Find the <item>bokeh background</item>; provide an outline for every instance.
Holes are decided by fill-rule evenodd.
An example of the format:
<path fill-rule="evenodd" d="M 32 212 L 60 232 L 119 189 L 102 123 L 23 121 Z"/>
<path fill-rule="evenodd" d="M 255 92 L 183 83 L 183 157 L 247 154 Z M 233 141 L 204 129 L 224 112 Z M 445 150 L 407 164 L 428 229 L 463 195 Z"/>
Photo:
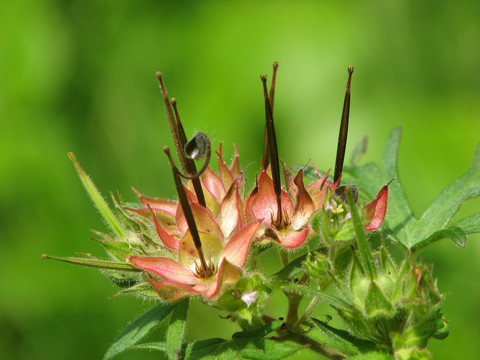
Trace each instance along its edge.
<path fill-rule="evenodd" d="M 187 133 L 202 129 L 217 142 L 224 141 L 227 158 L 233 153 L 233 143 L 238 143 L 243 167 L 253 161 L 258 165 L 262 147 L 264 112 L 259 73 L 270 73 L 273 60 L 280 61 L 275 112 L 280 155 L 286 163 L 303 163 L 310 159 L 323 170 L 333 166 L 348 65 L 354 65 L 349 151 L 364 134 L 369 136 L 369 148 L 364 160 L 378 160 L 389 132 L 398 124 L 404 125 L 399 160 L 400 177 L 416 215 L 421 214 L 436 194 L 470 166 L 473 151 L 480 139 L 480 2 L 324 1 L 117 1 L 66 1 L 5 0 L 0 3 L 0 358 L 5 359 L 99 359 L 125 324 L 153 305 L 135 298 L 123 297 L 109 299 L 115 292 L 114 285 L 95 271 L 39 259 L 42 252 L 66 257 L 80 251 L 101 255 L 103 250 L 90 240 L 90 229 L 106 230 L 66 155 L 71 150 L 105 195 L 118 190 L 128 200 L 135 200 L 131 185 L 149 196 L 174 197 L 174 185 L 161 147 L 172 144 L 155 73 L 162 70 L 170 96 L 176 96 Z M 466 249 L 460 249 L 445 241 L 434 244 L 422 256 L 433 263 L 441 292 L 449 292 L 444 309 L 450 321 L 451 335 L 444 341 L 432 340 L 430 347 L 435 359 L 477 359 L 480 352 L 480 251 L 479 236 L 471 236 Z M 193 301 L 189 322 L 188 339 L 229 336 L 234 329 L 214 311 L 206 311 Z M 160 353 L 124 353 L 118 359 L 159 359 Z M 479 211 L 480 201 L 467 201 L 458 216 L 462 217 Z"/>

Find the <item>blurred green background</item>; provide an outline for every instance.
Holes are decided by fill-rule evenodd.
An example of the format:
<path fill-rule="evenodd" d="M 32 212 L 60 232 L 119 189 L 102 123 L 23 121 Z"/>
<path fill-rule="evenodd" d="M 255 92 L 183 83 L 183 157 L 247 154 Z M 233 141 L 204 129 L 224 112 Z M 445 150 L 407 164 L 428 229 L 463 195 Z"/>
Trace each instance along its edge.
<path fill-rule="evenodd" d="M 369 136 L 369 148 L 364 160 L 378 160 L 389 132 L 398 124 L 404 125 L 399 161 L 401 179 L 416 214 L 421 214 L 437 193 L 468 168 L 480 136 L 480 2 L 331 1 L 260 1 L 242 2 L 220 1 L 4 1 L 0 3 L 0 333 L 0 358 L 5 359 L 99 359 L 124 325 L 152 305 L 131 297 L 109 299 L 115 292 L 114 286 L 97 272 L 39 259 L 42 252 L 66 257 L 80 251 L 101 255 L 104 251 L 92 241 L 90 229 L 106 230 L 66 155 L 71 150 L 105 195 L 118 190 L 128 200 L 135 200 L 131 185 L 149 196 L 174 197 L 174 185 L 161 147 L 171 142 L 155 72 L 162 70 L 170 96 L 176 96 L 187 133 L 203 129 L 217 142 L 224 140 L 227 159 L 233 152 L 233 143 L 238 143 L 243 167 L 254 160 L 258 166 L 262 147 L 264 112 L 259 73 L 270 74 L 273 60 L 280 61 L 275 107 L 280 157 L 288 163 L 303 163 L 310 159 L 323 170 L 333 166 L 348 65 L 354 65 L 349 151 L 364 134 Z M 432 340 L 430 348 L 436 359 L 477 359 L 480 352 L 480 251 L 479 236 L 472 236 L 466 249 L 458 249 L 446 240 L 436 244 L 422 254 L 427 261 L 434 262 L 440 290 L 449 293 L 444 308 L 450 322 L 451 335 L 444 341 Z M 189 318 L 189 340 L 228 335 L 235 330 L 214 311 L 205 311 L 196 300 Z M 126 353 L 118 359 L 157 359 L 160 353 Z M 479 211 L 480 201 L 467 202 L 458 217 Z"/>

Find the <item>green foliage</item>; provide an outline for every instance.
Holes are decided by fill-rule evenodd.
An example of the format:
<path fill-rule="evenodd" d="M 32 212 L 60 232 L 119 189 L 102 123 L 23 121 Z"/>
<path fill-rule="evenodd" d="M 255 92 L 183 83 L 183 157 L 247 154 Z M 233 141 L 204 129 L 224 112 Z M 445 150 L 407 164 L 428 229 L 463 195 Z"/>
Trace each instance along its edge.
<path fill-rule="evenodd" d="M 122 352 L 137 344 L 155 328 L 159 325 L 164 318 L 178 305 L 173 303 L 161 303 L 139 317 L 127 326 L 114 341 L 105 354 L 104 359 L 110 359 Z M 185 306 L 185 304 L 181 304 L 181 306 Z"/>
<path fill-rule="evenodd" d="M 454 242 L 457 246 L 464 247 L 466 242 L 466 233 L 479 232 L 478 221 L 480 214 L 476 214 L 458 222 L 452 226 L 448 226 L 451 218 L 456 213 L 463 202 L 480 194 L 480 144 L 477 148 L 472 165 L 467 172 L 448 186 L 439 194 L 420 218 L 415 218 L 406 197 L 397 172 L 397 162 L 401 128 L 397 127 L 390 135 L 385 146 L 380 166 L 372 163 L 361 165 L 354 164 L 345 167 L 345 171 L 351 176 L 350 180 L 372 199 L 378 190 L 390 180 L 397 179 L 389 185 L 388 204 L 388 210 L 386 218 L 380 230 L 394 241 L 404 245 L 407 249 L 418 250 L 437 240 L 448 238 Z M 359 160 L 357 155 L 354 160 Z"/>

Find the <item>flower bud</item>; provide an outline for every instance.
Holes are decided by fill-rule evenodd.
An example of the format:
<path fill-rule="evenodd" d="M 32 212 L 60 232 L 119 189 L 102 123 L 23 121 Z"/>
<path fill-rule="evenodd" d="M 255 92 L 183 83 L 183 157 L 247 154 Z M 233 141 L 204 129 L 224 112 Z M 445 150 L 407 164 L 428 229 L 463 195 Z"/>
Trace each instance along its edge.
<path fill-rule="evenodd" d="M 328 271 L 332 268 L 328 260 L 324 255 L 317 251 L 308 254 L 306 260 L 303 265 L 308 273 L 315 279 L 320 279 L 328 276 Z"/>

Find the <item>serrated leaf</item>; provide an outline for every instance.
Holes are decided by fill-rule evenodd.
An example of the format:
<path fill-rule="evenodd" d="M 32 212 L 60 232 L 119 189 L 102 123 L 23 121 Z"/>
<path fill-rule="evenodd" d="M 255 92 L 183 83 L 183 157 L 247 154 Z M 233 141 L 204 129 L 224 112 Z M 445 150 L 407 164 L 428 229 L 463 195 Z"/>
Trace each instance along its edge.
<path fill-rule="evenodd" d="M 179 358 L 179 355 L 181 351 L 184 336 L 185 332 L 186 319 L 188 311 L 189 300 L 187 299 L 181 301 L 177 304 L 173 310 L 171 317 L 166 339 L 167 352 L 169 359 L 175 360 Z"/>
<path fill-rule="evenodd" d="M 304 270 L 302 265 L 305 260 L 308 254 L 304 254 L 295 259 L 289 263 L 283 268 L 279 271 L 271 276 L 273 278 L 277 278 L 281 280 L 282 281 L 293 278 L 298 274 L 304 271 Z"/>
<path fill-rule="evenodd" d="M 185 349 L 185 359 L 196 360 L 196 359 L 209 360 L 224 360 L 235 359 L 237 353 L 232 342 L 223 339 L 217 338 L 208 339 L 200 341 L 193 343 L 187 345 Z"/>
<path fill-rule="evenodd" d="M 318 297 L 330 303 L 336 304 L 344 307 L 348 307 L 351 305 L 339 298 L 332 295 L 327 294 L 317 289 L 312 288 L 308 286 L 292 283 L 288 283 L 290 284 L 285 284 L 281 286 L 281 290 L 287 290 L 294 291 L 299 293 Z"/>
<path fill-rule="evenodd" d="M 466 200 L 480 195 L 480 143 L 477 147 L 472 165 L 467 172 L 455 180 L 442 191 L 434 200 L 419 220 L 415 227 L 409 230 L 408 235 L 409 240 L 407 244 L 409 248 L 413 248 L 420 243 L 431 237 L 437 231 L 445 228 L 451 218 L 458 210 L 462 203 Z"/>
<path fill-rule="evenodd" d="M 337 350 L 346 355 L 355 355 L 375 348 L 375 344 L 367 340 L 361 339 L 352 335 L 348 332 L 344 330 L 334 328 L 324 322 L 314 318 L 311 319 L 311 320 L 321 333 L 335 345 Z"/>
<path fill-rule="evenodd" d="M 91 258 L 65 257 L 59 257 L 51 256 L 44 254 L 42 256 L 43 259 L 50 259 L 64 262 L 76 265 L 84 266 L 88 267 L 92 267 L 103 270 L 113 270 L 133 272 L 140 272 L 144 270 L 136 268 L 131 264 L 114 261 L 107 260 L 103 260 Z"/>
<path fill-rule="evenodd" d="M 107 224 L 117 237 L 122 238 L 126 238 L 126 231 L 120 221 L 115 215 L 110 208 L 96 187 L 91 179 L 86 173 L 80 165 L 77 160 L 74 154 L 70 152 L 68 155 L 73 163 L 82 182 L 87 192 Z"/>
<path fill-rule="evenodd" d="M 245 358 L 249 359 L 266 360 L 272 360 L 281 359 L 293 354 L 301 348 L 301 345 L 288 341 L 279 342 L 271 339 L 263 338 L 272 332 L 281 328 L 284 322 L 280 321 L 273 321 L 256 330 L 239 332 L 235 333 L 232 337 L 234 344 L 239 350 L 239 354 Z"/>
<path fill-rule="evenodd" d="M 158 326 L 165 317 L 172 311 L 176 304 L 172 303 L 161 303 L 140 316 L 126 327 L 114 341 L 107 351 L 104 357 L 105 360 L 110 359 L 127 349 L 135 345 L 151 332 L 154 328 Z"/>
<path fill-rule="evenodd" d="M 284 341 L 280 342 L 270 339 L 258 339 L 258 341 L 252 341 L 247 344 L 246 347 L 239 352 L 239 355 L 247 359 L 260 360 L 276 360 L 283 359 L 295 353 L 301 349 L 303 345 L 300 345 L 291 341 Z"/>
<path fill-rule="evenodd" d="M 279 320 L 275 321 L 273 321 L 259 328 L 251 331 L 245 331 L 237 332 L 233 334 L 232 338 L 236 343 L 236 341 L 240 341 L 244 339 L 256 338 L 263 337 L 274 331 L 280 329 L 283 324 L 283 322 Z"/>
<path fill-rule="evenodd" d="M 450 228 L 437 231 L 428 238 L 416 243 L 412 248 L 413 251 L 416 251 L 429 245 L 432 243 L 442 239 L 447 238 L 453 241 L 456 246 L 464 248 L 466 245 L 466 235 L 464 231 L 459 227 L 454 226 Z"/>

